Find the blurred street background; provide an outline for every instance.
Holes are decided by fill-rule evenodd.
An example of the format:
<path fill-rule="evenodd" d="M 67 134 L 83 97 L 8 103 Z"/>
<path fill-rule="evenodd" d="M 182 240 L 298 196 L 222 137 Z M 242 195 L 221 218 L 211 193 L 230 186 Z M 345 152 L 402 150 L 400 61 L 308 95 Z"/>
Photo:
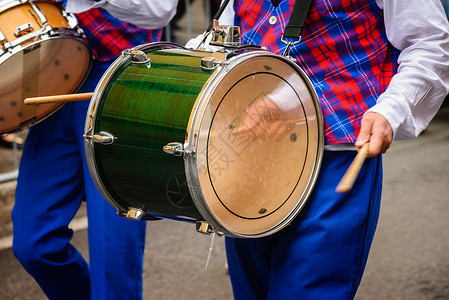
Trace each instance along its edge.
<path fill-rule="evenodd" d="M 384 185 L 380 219 L 365 273 L 356 300 L 398 299 L 411 300 L 449 299 L 449 104 L 440 109 L 439 113 L 422 135 L 414 140 L 395 142 L 384 158 Z M 144 265 L 144 299 L 209 299 L 232 300 L 232 292 L 227 272 L 223 238 L 217 238 L 208 268 L 204 270 L 211 237 L 196 233 L 194 224 L 168 220 L 148 222 L 145 260 Z M 38 286 L 20 265 L 11 251 L 12 229 L 10 215 L 14 200 L 15 180 L 4 180 L 0 185 L 0 299 L 35 300 L 47 299 Z M 166 37 L 183 45 L 189 38 L 202 33 L 208 25 L 207 11 L 210 6 L 205 7 L 203 1 L 195 0 L 184 15 L 166 33 Z M 88 260 L 87 224 L 84 205 L 70 227 L 75 230 L 73 243 Z M 0 174 L 15 175 L 21 151 L 0 147 Z M 19 136 L 26 137 L 26 132 L 20 132 Z"/>

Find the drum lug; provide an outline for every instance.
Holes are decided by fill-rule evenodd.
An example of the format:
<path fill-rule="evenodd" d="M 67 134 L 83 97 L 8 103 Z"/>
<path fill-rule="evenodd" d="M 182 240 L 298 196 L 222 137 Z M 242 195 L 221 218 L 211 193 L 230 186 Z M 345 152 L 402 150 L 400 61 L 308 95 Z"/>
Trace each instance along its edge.
<path fill-rule="evenodd" d="M 0 45 L 3 45 L 7 43 L 7 40 L 5 36 L 4 35 L 0 29 Z"/>
<path fill-rule="evenodd" d="M 143 210 L 135 208 L 129 208 L 126 214 L 126 218 L 132 220 L 141 220 L 143 216 L 146 213 Z"/>
<path fill-rule="evenodd" d="M 28 22 L 29 23 L 26 23 L 17 27 L 14 33 L 15 36 L 18 37 L 25 35 L 34 31 L 34 29 L 32 24 Z"/>
<path fill-rule="evenodd" d="M 31 3 L 31 8 L 33 9 L 29 11 L 35 18 L 39 26 L 43 27 L 48 21 L 45 16 L 43 12 L 33 3 Z"/>
<path fill-rule="evenodd" d="M 216 231 L 205 221 L 197 221 L 196 224 L 196 231 L 203 234 L 209 235 L 212 233 L 214 233 L 218 235 L 219 236 L 223 236 L 224 234 L 224 233 L 220 231 Z"/>
<path fill-rule="evenodd" d="M 216 61 L 218 60 L 214 57 L 205 57 L 201 59 L 201 69 L 204 71 L 212 71 L 220 64 Z"/>
<path fill-rule="evenodd" d="M 218 20 L 213 20 L 212 37 L 210 44 L 212 45 L 228 47 L 236 47 L 241 45 L 241 41 L 240 26 L 224 26 L 219 24 Z"/>
<path fill-rule="evenodd" d="M 123 55 L 129 56 L 131 57 L 131 61 L 136 64 L 146 64 L 148 68 L 149 66 L 150 68 L 150 59 L 144 52 L 140 50 L 131 49 L 127 49 L 123 51 Z"/>
<path fill-rule="evenodd" d="M 84 134 L 84 138 L 87 140 L 91 140 L 95 143 L 99 143 L 105 145 L 109 145 L 114 143 L 115 137 L 111 134 L 107 132 L 103 131 L 100 132 L 96 134 L 90 135 L 88 133 Z"/>
<path fill-rule="evenodd" d="M 175 156 L 181 156 L 185 153 L 186 154 L 190 154 L 191 152 L 187 150 L 185 145 L 183 143 L 175 142 L 171 142 L 164 146 L 163 147 L 163 151 L 169 154 L 171 154 Z"/>
<path fill-rule="evenodd" d="M 68 23 L 69 28 L 70 28 L 77 31 L 79 35 L 79 36 L 83 37 L 84 36 L 84 32 L 79 26 L 78 22 L 76 18 L 72 13 L 68 13 L 64 11 L 63 10 L 63 15 L 66 19 Z"/>

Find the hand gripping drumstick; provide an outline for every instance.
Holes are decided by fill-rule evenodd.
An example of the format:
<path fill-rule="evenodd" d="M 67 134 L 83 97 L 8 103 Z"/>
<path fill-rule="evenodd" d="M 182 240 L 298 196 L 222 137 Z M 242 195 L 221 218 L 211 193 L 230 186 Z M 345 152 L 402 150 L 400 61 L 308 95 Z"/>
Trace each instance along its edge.
<path fill-rule="evenodd" d="M 26 98 L 23 102 L 27 105 L 45 104 L 50 103 L 68 102 L 73 101 L 90 100 L 93 94 L 94 93 L 81 93 L 77 94 L 70 94 L 62 95 L 48 96 L 38 97 Z"/>
<path fill-rule="evenodd" d="M 365 143 L 361 148 L 351 164 L 345 174 L 336 188 L 336 193 L 343 193 L 347 192 L 352 189 L 354 183 L 357 177 L 365 159 L 366 159 L 369 149 L 369 143 Z"/>

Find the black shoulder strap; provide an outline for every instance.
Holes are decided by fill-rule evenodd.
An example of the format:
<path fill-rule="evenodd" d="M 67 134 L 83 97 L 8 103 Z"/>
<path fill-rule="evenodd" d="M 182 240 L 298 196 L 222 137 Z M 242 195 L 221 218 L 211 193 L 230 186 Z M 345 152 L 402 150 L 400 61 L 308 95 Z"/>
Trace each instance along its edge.
<path fill-rule="evenodd" d="M 312 0 L 296 0 L 293 9 L 289 22 L 284 31 L 283 38 L 300 38 L 302 29 L 307 15 L 311 4 Z"/>
<path fill-rule="evenodd" d="M 300 39 L 302 29 L 307 15 L 311 4 L 312 0 L 296 0 L 293 9 L 292 13 L 290 17 L 289 22 L 286 27 L 282 38 L 295 38 Z M 228 4 L 230 0 L 224 0 L 218 10 L 213 19 L 218 20 L 225 8 Z M 213 25 L 213 21 L 212 20 L 206 31 L 206 32 L 210 31 Z"/>

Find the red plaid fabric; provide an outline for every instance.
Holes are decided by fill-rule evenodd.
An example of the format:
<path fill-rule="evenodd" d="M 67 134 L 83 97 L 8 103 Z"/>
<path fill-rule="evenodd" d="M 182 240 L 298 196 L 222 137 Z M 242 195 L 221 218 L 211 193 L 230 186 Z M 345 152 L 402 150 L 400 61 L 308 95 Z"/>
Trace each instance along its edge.
<path fill-rule="evenodd" d="M 397 71 L 397 59 L 399 52 L 388 43 L 384 27 L 382 11 L 373 0 L 314 0 L 302 31 L 302 41 L 292 47 L 290 55 L 296 58 L 298 64 L 310 78 L 318 94 L 324 118 L 326 144 L 353 143 L 357 138 L 363 113 L 375 104 L 379 95 L 385 91 L 392 77 Z M 273 52 L 281 54 L 286 46 L 280 39 L 289 20 L 295 0 L 282 0 L 278 6 L 274 6 L 270 0 L 235 0 L 236 24 L 241 26 L 243 43 L 261 45 Z M 272 25 L 267 21 L 274 15 L 277 19 L 277 23 Z"/>
<path fill-rule="evenodd" d="M 91 9 L 82 13 L 76 14 L 79 23 L 86 34 L 89 43 L 96 58 L 100 61 L 109 61 L 114 59 L 120 55 L 122 51 L 142 44 L 159 41 L 162 35 L 162 30 L 147 30 L 119 20 L 110 15 L 106 10 L 99 8 L 97 9 Z"/>

